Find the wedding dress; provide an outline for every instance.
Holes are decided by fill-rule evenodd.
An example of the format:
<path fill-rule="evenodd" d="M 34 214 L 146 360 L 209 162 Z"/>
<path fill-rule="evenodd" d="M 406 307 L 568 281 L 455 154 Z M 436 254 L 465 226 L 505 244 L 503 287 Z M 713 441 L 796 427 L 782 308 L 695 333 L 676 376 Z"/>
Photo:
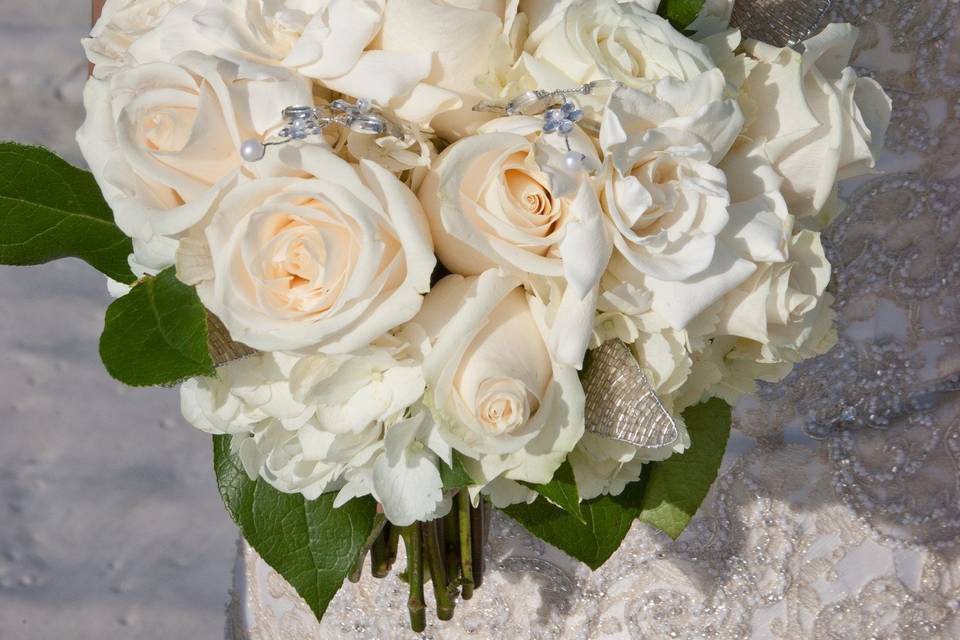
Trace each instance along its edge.
<path fill-rule="evenodd" d="M 841 341 L 830 354 L 802 365 L 782 384 L 762 386 L 759 395 L 740 402 L 724 468 L 700 512 L 678 542 L 639 522 L 608 563 L 595 573 L 528 534 L 506 516 L 495 517 L 490 538 L 486 582 L 471 601 L 460 604 L 453 622 L 430 622 L 425 637 L 496 639 L 760 638 L 889 639 L 960 638 L 960 360 L 960 286 L 960 4 L 954 0 L 845 0 L 836 2 L 830 21 L 850 21 L 863 28 L 855 60 L 859 73 L 874 76 L 893 97 L 895 111 L 880 174 L 842 186 L 846 207 L 824 237 L 833 265 Z M 320 625 L 297 594 L 245 544 L 239 545 L 233 599 L 228 611 L 228 640 L 294 640 L 417 637 L 408 630 L 405 585 L 395 577 L 344 585 Z"/>

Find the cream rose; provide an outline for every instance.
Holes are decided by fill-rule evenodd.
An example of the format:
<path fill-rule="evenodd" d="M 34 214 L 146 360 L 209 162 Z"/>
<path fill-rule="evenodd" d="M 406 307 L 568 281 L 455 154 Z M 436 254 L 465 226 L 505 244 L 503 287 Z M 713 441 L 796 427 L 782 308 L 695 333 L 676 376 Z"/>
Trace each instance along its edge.
<path fill-rule="evenodd" d="M 574 85 L 600 79 L 616 80 L 630 87 L 642 88 L 659 79 L 670 77 L 688 80 L 715 66 L 706 48 L 681 34 L 655 12 L 655 2 L 619 3 L 615 0 L 586 0 L 571 3 L 559 21 L 556 10 L 547 14 L 528 42 L 527 51 L 533 55 L 524 57 L 523 64 L 541 86 Z"/>
<path fill-rule="evenodd" d="M 745 48 L 753 60 L 741 89 L 741 101 L 748 116 L 743 134 L 750 139 L 764 142 L 766 154 L 784 179 L 783 192 L 792 214 L 799 217 L 817 216 L 835 197 L 837 181 L 863 174 L 874 167 L 891 117 L 891 101 L 877 82 L 868 78 L 858 78 L 855 71 L 847 66 L 858 32 L 851 25 L 833 24 L 804 43 L 804 54 L 788 48 L 781 49 L 753 41 L 745 42 Z"/>
<path fill-rule="evenodd" d="M 564 162 L 566 152 L 555 136 L 537 137 L 541 121 L 526 117 L 498 119 L 483 129 L 485 133 L 460 140 L 446 149 L 418 191 L 427 214 L 440 260 L 451 272 L 474 276 L 496 265 L 518 275 L 535 290 L 548 290 L 551 282 L 562 297 L 555 322 L 551 322 L 551 344 L 563 361 L 578 367 L 589 340 L 598 283 L 611 253 L 597 196 L 586 173 L 570 171 Z M 575 150 L 584 154 L 588 166 L 600 165 L 589 139 L 580 131 L 572 139 Z"/>
<path fill-rule="evenodd" d="M 491 269 L 476 277 L 447 276 L 432 289 L 414 322 L 430 339 L 423 366 L 428 389 L 425 403 L 430 406 L 442 438 L 467 457 L 466 463 L 473 479 L 483 485 L 497 479 L 547 483 L 584 432 L 584 395 L 576 369 L 558 362 L 548 347 L 544 324 L 545 311 L 538 301 L 521 288 L 519 280 Z"/>
<path fill-rule="evenodd" d="M 319 145 L 309 145 L 299 148 L 284 148 L 279 153 L 299 177 L 262 178 L 237 186 L 219 202 L 203 230 L 186 239 L 178 255 L 178 277 L 195 286 L 203 303 L 224 322 L 234 339 L 260 350 L 292 350 L 346 353 L 360 348 L 417 314 L 436 261 L 423 211 L 413 194 L 390 173 L 370 161 L 353 166 Z"/>
<path fill-rule="evenodd" d="M 154 63 L 124 68 L 105 79 L 90 79 L 83 95 L 88 116 L 76 135 L 79 146 L 114 213 L 118 226 L 133 239 L 137 260 L 157 270 L 172 263 L 178 236 L 200 221 L 239 174 L 243 166 L 238 150 L 242 140 L 262 135 L 277 122 L 277 115 L 285 105 L 311 101 L 309 82 L 282 69 L 259 68 L 256 76 L 243 75 L 234 63 L 201 54 L 187 52 L 168 63 Z"/>

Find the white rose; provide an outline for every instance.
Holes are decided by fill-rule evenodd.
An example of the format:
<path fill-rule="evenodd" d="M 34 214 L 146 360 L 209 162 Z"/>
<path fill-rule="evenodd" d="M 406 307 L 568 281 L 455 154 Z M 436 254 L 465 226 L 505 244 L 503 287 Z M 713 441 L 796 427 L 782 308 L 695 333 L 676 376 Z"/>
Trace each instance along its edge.
<path fill-rule="evenodd" d="M 652 293 L 650 307 L 676 330 L 682 330 L 690 321 L 747 278 L 756 268 L 751 262 L 738 256 L 722 237 L 730 221 L 731 187 L 723 170 L 717 166 L 735 142 L 744 118 L 735 102 L 724 97 L 725 83 L 721 71 L 712 69 L 687 82 L 667 77 L 644 91 L 626 88 L 615 90 L 604 113 L 600 136 L 601 145 L 608 155 L 603 204 L 613 231 L 613 241 L 617 251 L 609 266 L 615 280 Z"/>
<path fill-rule="evenodd" d="M 346 353 L 360 348 L 416 315 L 436 261 L 423 211 L 412 192 L 381 166 L 365 161 L 355 167 L 317 144 L 283 149 L 278 153 L 300 177 L 263 178 L 239 185 L 219 202 L 206 227 L 184 242 L 178 254 L 178 277 L 195 286 L 202 301 L 225 324 L 234 339 L 260 350 L 318 350 L 324 353 Z"/>
<path fill-rule="evenodd" d="M 184 51 L 194 50 L 242 60 L 286 67 L 322 83 L 325 87 L 347 95 L 368 98 L 384 108 L 394 110 L 399 118 L 427 125 L 432 122 L 444 135 L 462 134 L 469 125 L 482 123 L 483 117 L 470 109 L 481 98 L 474 79 L 488 71 L 488 56 L 516 15 L 515 7 L 500 0 L 282 0 L 278 2 L 224 2 L 220 0 L 189 0 L 164 13 L 163 20 L 151 20 L 151 29 L 124 34 L 130 52 L 125 56 L 141 62 L 167 60 Z M 101 43 L 95 37 L 88 50 L 109 49 L 118 37 L 111 34 L 112 41 Z"/>
<path fill-rule="evenodd" d="M 95 77 L 105 77 L 130 61 L 128 52 L 131 45 L 154 29 L 173 8 L 191 0 L 107 0 L 103 7 L 99 18 L 91 30 L 89 37 L 83 39 L 82 43 L 89 61 L 95 66 L 93 72 Z"/>
<path fill-rule="evenodd" d="M 616 80 L 627 86 L 641 88 L 654 81 L 667 77 L 690 79 L 715 66 L 706 48 L 675 30 L 668 21 L 654 13 L 655 3 L 619 3 L 615 0 L 586 0 L 570 4 L 561 20 L 546 18 L 539 30 L 535 30 L 528 47 L 536 46 L 531 60 L 526 56 L 523 63 L 542 87 L 569 86 L 601 79 Z"/>
<path fill-rule="evenodd" d="M 464 138 L 446 149 L 418 191 L 430 223 L 440 261 L 452 272 L 474 276 L 496 265 L 517 275 L 538 291 L 548 288 L 546 283 L 553 282 L 562 297 L 556 321 L 551 323 L 551 345 L 564 362 L 579 367 L 590 336 L 598 283 L 611 252 L 597 196 L 585 172 L 573 173 L 563 166 L 565 150 L 550 136 L 536 137 L 541 123 L 532 117 L 503 118 L 490 123 L 490 132 Z M 588 138 L 580 131 L 571 138 L 576 150 L 587 155 L 586 164 L 594 166 L 600 164 Z"/>
<path fill-rule="evenodd" d="M 720 70 L 712 70 L 689 82 L 668 78 L 657 83 L 648 93 L 630 89 L 618 89 L 612 96 L 604 114 L 600 135 L 601 145 L 608 155 L 610 166 L 604 189 L 604 206 L 616 230 L 614 245 L 638 270 L 662 280 L 684 280 L 705 271 L 713 260 L 717 237 L 727 224 L 730 199 L 725 173 L 714 165 L 730 150 L 744 120 L 734 100 L 724 99 L 724 79 Z"/>
<path fill-rule="evenodd" d="M 418 324 L 431 339 L 431 348 L 423 363 L 428 389 L 425 402 L 431 408 L 442 438 L 467 457 L 464 461 L 474 480 L 483 485 L 498 478 L 546 484 L 584 433 L 584 393 L 575 368 L 557 362 L 546 343 L 543 307 L 520 287 L 519 280 L 491 269 L 477 277 L 447 276 L 432 289 L 413 324 Z"/>
<path fill-rule="evenodd" d="M 261 136 L 277 122 L 277 115 L 285 105 L 311 101 L 310 83 L 281 69 L 260 69 L 255 77 L 242 75 L 236 65 L 223 59 L 188 52 L 167 63 L 156 63 L 124 68 L 105 79 L 89 79 L 83 96 L 88 116 L 76 135 L 79 146 L 114 213 L 118 226 L 133 239 L 136 256 L 141 262 L 157 269 L 171 264 L 177 236 L 199 222 L 243 169 L 238 150 L 242 140 Z"/>
<path fill-rule="evenodd" d="M 448 109 L 432 118 L 432 126 L 444 138 L 455 139 L 471 133 L 489 117 L 472 111 L 473 106 L 482 100 L 483 96 L 477 85 L 477 80 L 489 72 L 496 47 L 508 38 L 517 16 L 515 0 L 387 0 L 382 29 L 374 44 L 382 50 L 429 57 L 432 62 L 429 73 L 424 79 L 422 93 L 442 91 L 456 99 L 456 104 L 448 103 Z M 411 120 L 416 120 L 413 100 L 418 97 L 414 91 L 410 103 L 397 110 Z"/>
<path fill-rule="evenodd" d="M 695 32 L 698 40 L 710 35 L 723 33 L 729 29 L 735 0 L 705 0 L 696 18 L 687 26 L 687 30 Z"/>
<path fill-rule="evenodd" d="M 744 47 L 755 60 L 741 88 L 741 97 L 749 117 L 743 134 L 750 139 L 765 141 L 765 152 L 784 179 L 783 193 L 793 215 L 800 217 L 818 215 L 835 195 L 837 180 L 862 175 L 874 167 L 891 117 L 891 102 L 878 83 L 868 78 L 857 78 L 856 72 L 847 65 L 857 37 L 857 30 L 850 25 L 832 24 L 819 34 L 804 42 L 804 54 L 749 40 Z"/>
<path fill-rule="evenodd" d="M 733 357 L 747 357 L 763 362 L 796 362 L 824 352 L 832 346 L 836 339 L 833 327 L 834 314 L 830 308 L 833 298 L 825 292 L 831 276 L 831 266 L 825 257 L 819 234 L 808 229 L 795 234 L 790 242 L 788 260 L 781 263 L 761 264 L 756 274 L 727 296 L 716 333 L 743 337 L 752 342 L 738 348 Z"/>
<path fill-rule="evenodd" d="M 725 156 L 719 166 L 725 172 L 731 203 L 727 210 L 730 220 L 720 235 L 724 242 L 743 258 L 759 263 L 786 262 L 795 221 L 781 192 L 783 180 L 765 154 L 764 145 L 755 143 L 740 144 Z"/>

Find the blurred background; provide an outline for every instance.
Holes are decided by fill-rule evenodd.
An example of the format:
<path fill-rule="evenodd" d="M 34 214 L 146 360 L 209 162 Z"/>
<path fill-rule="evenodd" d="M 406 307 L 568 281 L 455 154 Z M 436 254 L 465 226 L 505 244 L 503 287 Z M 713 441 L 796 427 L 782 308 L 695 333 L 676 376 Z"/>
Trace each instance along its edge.
<path fill-rule="evenodd" d="M 211 467 L 210 439 L 181 420 L 176 389 L 130 390 L 109 379 L 98 360 L 97 343 L 109 298 L 103 277 L 80 261 L 64 260 L 43 267 L 0 267 L 0 639 L 202 639 L 222 637 L 237 534 L 217 495 Z M 83 166 L 73 135 L 83 118 L 81 92 L 88 70 L 79 41 L 89 29 L 90 5 L 83 0 L 0 1 L 0 138 L 47 146 L 72 163 Z"/>

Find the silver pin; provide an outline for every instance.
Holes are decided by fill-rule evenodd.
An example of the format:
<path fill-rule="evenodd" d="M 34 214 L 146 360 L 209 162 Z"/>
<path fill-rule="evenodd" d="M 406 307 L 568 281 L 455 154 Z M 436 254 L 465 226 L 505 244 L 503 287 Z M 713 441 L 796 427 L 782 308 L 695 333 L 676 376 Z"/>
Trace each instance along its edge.
<path fill-rule="evenodd" d="M 474 106 L 473 110 L 479 112 L 485 112 L 508 116 L 521 115 L 537 115 L 544 112 L 549 108 L 567 102 L 568 97 L 576 95 L 593 95 L 596 91 L 606 88 L 617 88 L 621 83 L 611 80 L 597 80 L 572 88 L 549 90 L 535 90 L 526 92 L 517 96 L 506 102 L 498 101 L 483 101 Z"/>
<path fill-rule="evenodd" d="M 541 129 L 544 134 L 555 134 L 563 136 L 567 151 L 563 159 L 563 168 L 576 174 L 585 168 L 586 155 L 572 149 L 569 138 L 577 125 L 595 135 L 599 133 L 599 124 L 585 119 L 583 111 L 573 97 L 577 95 L 592 95 L 600 88 L 618 88 L 622 83 L 609 80 L 599 80 L 584 84 L 574 88 L 564 89 L 528 91 L 506 102 L 484 101 L 474 106 L 473 111 L 494 113 L 504 116 L 526 115 L 531 116 L 542 114 L 544 123 Z"/>
<path fill-rule="evenodd" d="M 334 100 L 330 105 L 318 107 L 303 105 L 287 106 L 281 113 L 285 125 L 276 134 L 277 138 L 266 141 L 251 139 L 244 141 L 240 148 L 240 154 L 244 161 L 255 162 L 263 158 L 267 147 L 282 145 L 297 140 L 304 140 L 312 136 L 322 135 L 327 126 L 338 125 L 358 133 L 372 135 L 391 135 L 402 140 L 405 136 L 403 129 L 400 125 L 392 122 L 378 112 L 370 101 L 362 98 L 354 103 L 343 99 Z"/>
<path fill-rule="evenodd" d="M 519 95 L 506 102 L 498 101 L 483 101 L 472 107 L 475 112 L 494 113 L 503 116 L 534 116 L 543 114 L 545 119 L 543 130 L 545 134 L 556 133 L 566 138 L 571 134 L 575 124 L 594 136 L 599 134 L 600 123 L 584 118 L 583 112 L 572 97 L 579 95 L 590 96 L 604 89 L 614 89 L 624 86 L 620 82 L 609 80 L 596 80 L 576 87 L 547 90 L 532 90 Z M 582 154 L 572 151 L 568 139 L 566 139 L 568 153 L 564 160 L 565 167 L 573 171 L 579 171 L 585 158 Z"/>

